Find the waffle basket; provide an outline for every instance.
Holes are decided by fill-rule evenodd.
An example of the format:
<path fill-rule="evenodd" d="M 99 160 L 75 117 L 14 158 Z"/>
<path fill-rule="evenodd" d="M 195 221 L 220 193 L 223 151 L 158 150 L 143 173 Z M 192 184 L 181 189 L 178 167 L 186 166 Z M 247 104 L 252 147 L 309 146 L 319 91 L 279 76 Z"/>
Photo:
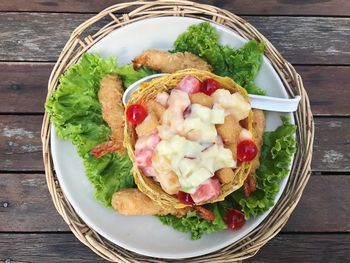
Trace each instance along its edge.
<path fill-rule="evenodd" d="M 202 256 L 181 260 L 181 262 L 234 262 L 241 261 L 255 255 L 261 247 L 277 234 L 286 223 L 298 202 L 310 176 L 311 170 L 310 166 L 311 162 L 314 133 L 314 124 L 309 101 L 300 76 L 289 62 L 285 60 L 266 38 L 251 25 L 241 18 L 225 10 L 213 6 L 186 1 L 158 0 L 160 1 L 139 1 L 116 4 L 106 9 L 83 23 L 74 30 L 62 51 L 52 71 L 48 85 L 48 97 L 57 88 L 60 75 L 80 58 L 91 46 L 114 30 L 137 21 L 149 18 L 168 16 L 182 16 L 191 17 L 223 25 L 234 31 L 245 39 L 254 39 L 265 42 L 265 55 L 269 60 L 282 81 L 287 92 L 291 96 L 300 95 L 301 99 L 298 111 L 293 114 L 297 127 L 297 141 L 298 147 L 295 155 L 290 177 L 281 197 L 267 218 L 256 228 L 246 236 L 225 248 Z M 105 259 L 114 262 L 164 262 L 164 260 L 143 256 L 124 249 L 105 239 L 86 224 L 78 215 L 65 196 L 55 175 L 50 148 L 50 118 L 46 112 L 43 121 L 41 135 L 43 147 L 43 157 L 47 182 L 55 207 L 78 239 L 96 253 Z M 174 262 L 177 260 L 166 260 L 166 262 Z"/>

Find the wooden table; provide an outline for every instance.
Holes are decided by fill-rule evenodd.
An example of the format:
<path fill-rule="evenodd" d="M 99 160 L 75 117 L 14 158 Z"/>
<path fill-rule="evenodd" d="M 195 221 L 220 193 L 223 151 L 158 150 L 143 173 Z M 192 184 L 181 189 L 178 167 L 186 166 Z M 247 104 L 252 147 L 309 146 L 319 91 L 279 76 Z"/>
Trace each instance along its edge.
<path fill-rule="evenodd" d="M 260 1 L 252 0 L 220 1 L 206 0 L 201 2 L 213 4 L 242 16 L 260 30 L 296 68 L 302 76 L 310 98 L 315 119 L 316 133 L 312 166 L 313 172 L 300 203 L 281 233 L 266 245 L 250 262 L 350 262 L 350 80 L 350 0 L 272 0 Z M 104 8 L 119 1 L 106 1 L 96 0 L 84 1 L 62 0 L 58 1 L 0 0 L 0 223 L 0 262 L 104 262 L 78 241 L 55 210 L 47 189 L 43 168 L 40 135 L 48 77 L 62 47 L 75 27 Z"/>

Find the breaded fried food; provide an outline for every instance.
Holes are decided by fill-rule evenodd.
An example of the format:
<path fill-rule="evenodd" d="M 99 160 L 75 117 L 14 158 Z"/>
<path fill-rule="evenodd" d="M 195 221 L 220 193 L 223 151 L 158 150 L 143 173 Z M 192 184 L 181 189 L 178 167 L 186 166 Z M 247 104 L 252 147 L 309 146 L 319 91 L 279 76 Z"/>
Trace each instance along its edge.
<path fill-rule="evenodd" d="M 261 148 L 263 141 L 263 135 L 265 128 L 265 119 L 264 112 L 261 110 L 254 109 L 253 112 L 253 127 L 256 133 L 254 137 L 254 140 L 256 145 L 258 149 L 258 152 L 256 156 L 253 160 L 252 162 L 252 166 L 250 172 L 250 174 L 254 174 L 260 165 L 259 158 L 260 158 Z"/>
<path fill-rule="evenodd" d="M 159 124 L 158 119 L 156 115 L 153 111 L 149 111 L 147 116 L 143 121 L 143 122 L 138 125 L 135 129 L 138 136 L 138 137 L 145 136 L 150 134 L 156 129 Z"/>
<path fill-rule="evenodd" d="M 220 124 L 216 125 L 216 128 L 218 133 L 221 137 L 224 143 L 227 144 L 233 144 L 237 142 L 237 139 L 242 129 L 242 128 L 239 123 L 235 118 L 233 114 L 231 114 L 226 116 L 223 124 Z"/>
<path fill-rule="evenodd" d="M 131 188 L 129 189 L 124 189 L 120 191 L 113 194 L 112 201 L 112 206 L 115 210 L 121 214 L 126 215 L 163 215 L 170 214 L 178 216 L 184 216 L 191 208 L 174 209 L 168 210 L 163 208 L 139 190 L 135 188 Z"/>
<path fill-rule="evenodd" d="M 232 153 L 233 159 L 236 160 L 237 160 L 237 141 L 234 142 L 230 144 L 225 144 L 225 148 L 229 149 Z"/>
<path fill-rule="evenodd" d="M 210 65 L 202 59 L 195 55 L 191 53 L 187 52 L 181 52 L 171 53 L 163 51 L 157 50 L 145 50 L 140 56 L 136 57 L 133 61 L 133 68 L 137 69 L 143 66 L 147 66 L 147 67 L 160 72 L 167 73 L 173 73 L 179 70 L 187 69 L 189 68 L 193 68 L 201 70 L 211 71 L 212 69 Z"/>
<path fill-rule="evenodd" d="M 215 172 L 215 174 L 218 178 L 221 183 L 229 183 L 233 181 L 234 180 L 235 174 L 231 168 L 223 168 Z"/>
<path fill-rule="evenodd" d="M 124 118 L 123 120 L 124 112 L 124 107 L 122 103 L 123 89 L 123 85 L 122 81 L 118 76 L 114 75 L 107 75 L 103 77 L 100 83 L 100 89 L 98 95 L 102 110 L 102 116 L 112 130 L 111 138 L 115 145 L 118 153 L 124 153 L 123 140 Z"/>
<path fill-rule="evenodd" d="M 199 104 L 206 107 L 212 108 L 213 104 L 213 98 L 201 92 L 197 92 L 199 93 L 189 94 L 190 100 L 192 104 Z"/>
<path fill-rule="evenodd" d="M 150 100 L 148 101 L 147 102 L 147 107 L 148 111 L 153 111 L 157 117 L 159 121 L 160 121 L 166 109 L 165 108 L 165 107 L 158 102 L 154 100 Z"/>
<path fill-rule="evenodd" d="M 125 149 L 123 145 L 123 141 L 124 137 L 123 135 L 124 123 L 124 108 L 122 102 L 123 89 L 123 85 L 122 81 L 118 76 L 114 75 L 105 75 L 100 82 L 100 88 L 98 94 L 99 101 L 101 105 L 102 113 L 103 118 L 111 129 L 111 140 L 96 146 L 91 150 L 91 154 L 98 158 L 106 154 L 114 151 L 121 154 L 124 153 Z"/>

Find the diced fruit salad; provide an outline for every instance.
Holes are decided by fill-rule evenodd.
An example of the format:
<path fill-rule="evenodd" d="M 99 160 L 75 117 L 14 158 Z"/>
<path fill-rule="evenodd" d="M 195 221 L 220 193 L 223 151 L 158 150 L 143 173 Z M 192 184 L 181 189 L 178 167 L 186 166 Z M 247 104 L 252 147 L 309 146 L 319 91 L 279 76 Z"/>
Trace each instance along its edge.
<path fill-rule="evenodd" d="M 201 81 L 194 76 L 188 75 L 183 78 L 169 94 L 164 92 L 158 94 L 155 100 L 148 104 L 133 104 L 128 107 L 126 113 L 127 120 L 134 125 L 138 136 L 135 146 L 135 162 L 144 175 L 152 177 L 155 181 L 159 182 L 163 190 L 170 195 L 177 195 L 180 202 L 187 204 L 199 204 L 207 202 L 220 196 L 222 192 L 220 178 L 216 178 L 216 173 L 224 168 L 233 169 L 237 168 L 237 157 L 241 162 L 253 160 L 257 153 L 257 148 L 254 143 L 250 131 L 240 126 L 239 121 L 247 118 L 251 108 L 249 102 L 245 100 L 241 94 L 237 92 L 232 94 L 227 90 L 221 88 L 219 82 L 211 78 Z M 227 134 L 232 137 L 233 130 L 225 131 L 224 123 L 228 116 L 239 126 L 233 139 L 227 138 Z M 234 145 L 237 149 L 230 148 L 230 143 Z"/>

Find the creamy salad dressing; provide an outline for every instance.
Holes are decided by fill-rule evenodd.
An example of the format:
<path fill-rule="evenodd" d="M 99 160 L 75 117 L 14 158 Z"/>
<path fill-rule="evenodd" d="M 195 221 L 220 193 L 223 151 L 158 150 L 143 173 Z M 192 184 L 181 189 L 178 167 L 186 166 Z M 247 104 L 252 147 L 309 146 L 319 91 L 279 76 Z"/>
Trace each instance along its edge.
<path fill-rule="evenodd" d="M 212 178 L 219 169 L 237 167 L 237 162 L 233 157 L 233 152 L 229 149 L 224 147 L 224 143 L 218 133 L 216 125 L 224 124 L 226 116 L 232 114 L 237 122 L 248 117 L 251 106 L 238 92 L 231 94 L 228 90 L 218 89 L 210 95 L 213 101 L 211 108 L 197 103 L 191 103 L 190 95 L 191 91 L 186 83 L 185 88 L 178 84 L 179 88 L 173 89 L 169 94 L 164 92 L 157 94 L 156 101 L 165 107 L 159 123 L 151 134 L 139 137 L 135 146 L 135 162 L 141 168 L 145 175 L 150 176 L 160 183 L 163 190 L 169 194 L 176 194 L 180 191 L 190 193 L 196 203 L 218 195 L 220 189 L 218 180 Z M 239 139 L 246 138 L 252 138 L 252 134 L 247 129 L 242 129 Z M 200 82 L 194 78 L 189 76 L 182 79 L 191 82 Z M 214 191 L 207 196 L 198 193 L 202 191 Z"/>
<path fill-rule="evenodd" d="M 247 117 L 250 110 L 250 106 L 239 93 L 230 94 L 228 90 L 219 89 L 211 95 L 215 103 L 212 108 L 205 107 L 199 104 L 191 104 L 188 94 L 185 92 L 174 88 L 167 99 L 164 93 L 157 97 L 157 100 L 168 106 L 162 118 L 162 124 L 158 126 L 157 130 L 161 141 L 156 147 L 152 165 L 159 174 L 169 174 L 173 172 L 177 175 L 179 182 L 181 191 L 193 194 L 200 185 L 213 176 L 216 171 L 223 168 L 235 168 L 237 163 L 234 159 L 230 150 L 225 148 L 217 132 L 215 125 L 224 123 L 225 116 L 234 112 L 236 117 L 240 120 Z M 184 115 L 185 111 L 189 112 L 185 118 Z"/>

